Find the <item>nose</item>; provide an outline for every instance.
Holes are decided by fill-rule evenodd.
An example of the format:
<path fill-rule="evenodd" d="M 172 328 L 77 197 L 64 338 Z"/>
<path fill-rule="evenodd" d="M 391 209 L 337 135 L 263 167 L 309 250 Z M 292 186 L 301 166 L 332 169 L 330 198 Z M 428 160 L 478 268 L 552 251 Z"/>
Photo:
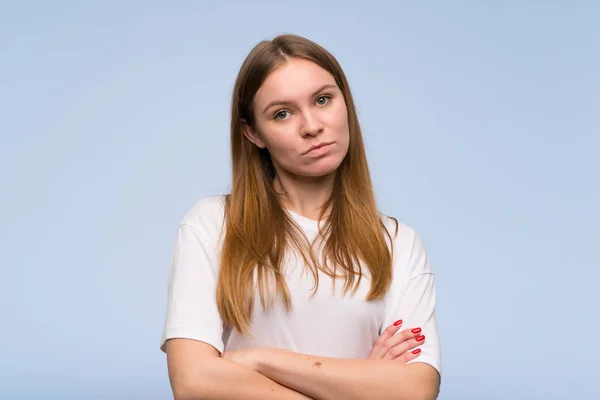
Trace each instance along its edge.
<path fill-rule="evenodd" d="M 316 136 L 320 134 L 324 128 L 322 123 L 314 111 L 308 111 L 304 113 L 303 125 L 301 127 L 301 133 L 303 137 L 310 136 Z"/>

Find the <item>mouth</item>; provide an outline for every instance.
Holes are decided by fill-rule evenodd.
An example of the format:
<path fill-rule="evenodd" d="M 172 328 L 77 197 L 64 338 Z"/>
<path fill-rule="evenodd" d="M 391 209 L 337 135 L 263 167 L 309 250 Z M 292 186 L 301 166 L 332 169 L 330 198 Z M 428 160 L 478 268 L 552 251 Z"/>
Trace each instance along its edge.
<path fill-rule="evenodd" d="M 314 152 L 315 154 L 317 151 L 318 150 L 330 145 L 334 143 L 332 142 L 328 142 L 326 143 L 320 143 L 309 148 L 309 150 L 302 154 L 308 155 Z"/>

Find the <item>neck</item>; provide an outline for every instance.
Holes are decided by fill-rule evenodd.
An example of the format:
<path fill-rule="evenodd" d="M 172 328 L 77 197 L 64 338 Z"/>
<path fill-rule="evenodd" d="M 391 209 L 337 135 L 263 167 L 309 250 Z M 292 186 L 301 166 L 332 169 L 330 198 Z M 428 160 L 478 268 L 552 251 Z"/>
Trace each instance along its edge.
<path fill-rule="evenodd" d="M 318 220 L 321 213 L 321 208 L 330 197 L 333 189 L 335 175 L 334 173 L 321 177 L 306 177 L 290 176 L 286 174 L 277 174 L 273 182 L 276 191 L 282 195 L 283 205 L 291 211 L 310 219 Z M 326 210 L 324 218 L 326 218 L 329 210 Z"/>

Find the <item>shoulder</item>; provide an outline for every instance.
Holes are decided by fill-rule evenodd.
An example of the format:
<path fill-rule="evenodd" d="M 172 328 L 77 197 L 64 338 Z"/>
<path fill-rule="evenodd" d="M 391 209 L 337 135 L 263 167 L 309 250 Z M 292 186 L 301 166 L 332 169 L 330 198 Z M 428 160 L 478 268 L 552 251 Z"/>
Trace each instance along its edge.
<path fill-rule="evenodd" d="M 385 215 L 380 213 L 380 217 L 385 228 L 389 234 L 394 244 L 394 247 L 405 247 L 407 246 L 412 247 L 415 243 L 415 241 L 420 241 L 419 235 L 413 227 L 398 221 L 395 217 Z"/>
<path fill-rule="evenodd" d="M 220 231 L 223 225 L 225 212 L 225 207 L 226 195 L 221 195 L 219 196 L 206 197 L 197 201 L 186 213 L 180 223 L 180 226 L 189 226 L 204 231 Z"/>
<path fill-rule="evenodd" d="M 407 279 L 424 274 L 432 274 L 433 272 L 430 265 L 427 252 L 420 235 L 414 228 L 405 224 L 398 222 L 395 218 L 382 215 L 382 220 L 392 239 L 393 245 L 393 259 L 394 269 L 400 272 Z"/>

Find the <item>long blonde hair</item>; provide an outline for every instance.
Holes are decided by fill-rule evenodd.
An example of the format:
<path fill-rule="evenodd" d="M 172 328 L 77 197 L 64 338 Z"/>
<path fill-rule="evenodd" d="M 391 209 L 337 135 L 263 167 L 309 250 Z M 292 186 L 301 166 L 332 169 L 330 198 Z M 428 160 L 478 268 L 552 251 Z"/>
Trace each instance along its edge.
<path fill-rule="evenodd" d="M 315 292 L 318 287 L 318 270 L 332 277 L 345 277 L 344 292 L 357 289 L 363 276 L 360 260 L 369 268 L 372 285 L 366 297 L 368 301 L 382 298 L 389 288 L 392 278 L 392 246 L 388 247 L 386 237 L 391 241 L 391 235 L 385 227 L 376 205 L 361 130 L 348 82 L 337 60 L 326 50 L 314 42 L 296 35 L 286 34 L 257 44 L 243 62 L 234 86 L 231 115 L 231 138 L 232 184 L 231 193 L 226 196 L 225 215 L 225 234 L 216 294 L 218 307 L 224 323 L 248 335 L 254 302 L 255 282 L 258 287 L 263 308 L 272 307 L 276 298 L 280 298 L 288 311 L 292 308 L 289 292 L 281 266 L 284 255 L 289 246 L 298 250 L 315 280 Z M 272 70 L 287 61 L 291 57 L 307 59 L 317 64 L 332 75 L 343 94 L 347 108 L 349 132 L 349 146 L 347 154 L 336 172 L 332 194 L 322 209 L 321 218 L 326 210 L 331 210 L 320 232 L 324 242 L 322 263 L 315 255 L 312 247 L 285 209 L 273 185 L 275 171 L 268 150 L 259 148 L 243 136 L 242 119 L 253 126 L 253 101 L 254 95 Z"/>

